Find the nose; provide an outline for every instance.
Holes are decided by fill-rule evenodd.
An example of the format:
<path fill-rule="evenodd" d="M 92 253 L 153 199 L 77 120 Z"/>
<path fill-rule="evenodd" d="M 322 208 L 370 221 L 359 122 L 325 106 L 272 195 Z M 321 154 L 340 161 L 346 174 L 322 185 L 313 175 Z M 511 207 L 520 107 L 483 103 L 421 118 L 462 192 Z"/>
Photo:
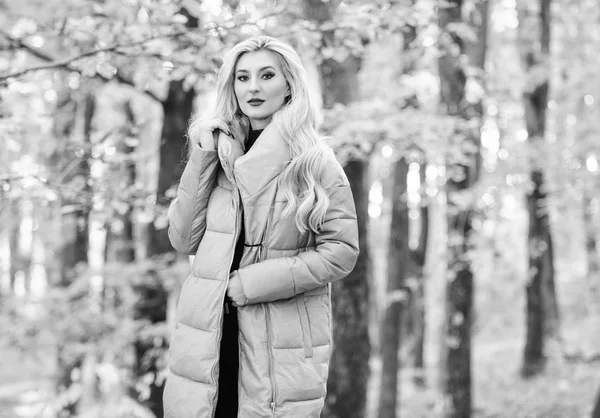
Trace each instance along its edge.
<path fill-rule="evenodd" d="M 259 84 L 257 79 L 253 77 L 250 81 L 249 91 L 252 93 L 258 92 L 259 90 Z"/>

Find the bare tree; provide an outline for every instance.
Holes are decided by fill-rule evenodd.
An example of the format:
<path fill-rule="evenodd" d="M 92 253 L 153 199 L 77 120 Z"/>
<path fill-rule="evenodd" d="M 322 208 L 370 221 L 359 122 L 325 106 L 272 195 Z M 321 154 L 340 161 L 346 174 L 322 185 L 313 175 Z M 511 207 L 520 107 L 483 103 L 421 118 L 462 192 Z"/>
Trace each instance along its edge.
<path fill-rule="evenodd" d="M 334 284 L 332 292 L 333 318 L 333 350 L 328 383 L 326 403 L 323 416 L 329 418 L 361 418 L 365 416 L 367 386 L 369 375 L 370 344 L 368 329 L 369 311 L 368 307 L 370 270 L 367 237 L 369 183 L 368 178 L 368 162 L 364 160 L 352 160 L 345 165 L 344 169 L 350 183 L 357 211 L 360 253 L 357 263 L 352 273 L 343 280 Z M 342 63 L 332 58 L 324 59 L 319 66 L 324 107 L 329 107 L 336 103 L 347 104 L 358 99 L 358 73 L 362 61 L 360 57 L 348 56 Z M 323 0 L 303 0 L 304 15 L 310 20 L 319 23 L 333 20 L 339 2 Z M 330 29 L 322 32 L 322 46 L 333 45 L 334 31 Z"/>
<path fill-rule="evenodd" d="M 394 173 L 393 198 L 391 220 L 390 241 L 388 249 L 388 263 L 385 315 L 381 332 L 381 344 L 382 368 L 378 417 L 383 418 L 393 418 L 397 417 L 399 384 L 398 377 L 401 366 L 399 359 L 399 350 L 401 343 L 401 329 L 408 293 L 405 283 L 406 269 L 410 255 L 410 250 L 408 245 L 409 229 L 409 214 L 407 190 L 407 183 L 408 165 L 406 159 L 402 158 L 395 164 Z"/>
<path fill-rule="evenodd" d="M 378 418 L 393 418 L 398 416 L 400 384 L 399 375 L 403 367 L 402 358 L 399 354 L 399 348 L 409 346 L 404 342 L 409 341 L 413 343 L 411 351 L 415 368 L 420 372 L 415 381 L 422 382 L 424 337 L 425 330 L 424 279 L 423 275 L 428 228 L 428 211 L 425 204 L 420 212 L 420 227 L 418 245 L 414 250 L 409 247 L 409 239 L 411 228 L 407 190 L 410 154 L 420 155 L 422 165 L 420 169 L 421 181 L 424 181 L 424 153 L 416 145 L 404 151 L 394 166 L 391 193 L 392 197 L 391 224 L 387 261 L 387 283 L 385 313 L 381 333 L 381 344 L 382 366 Z M 415 60 L 411 45 L 416 38 L 416 27 L 408 27 L 403 36 L 403 74 L 410 74 L 414 68 Z M 416 108 L 420 105 L 415 94 L 408 94 L 403 108 Z"/>
<path fill-rule="evenodd" d="M 68 185 L 72 192 L 63 196 L 61 203 L 60 235 L 61 239 L 59 252 L 60 256 L 60 272 L 57 283 L 52 284 L 65 288 L 69 287 L 77 280 L 81 267 L 88 265 L 89 234 L 89 216 L 91 208 L 90 167 L 88 160 L 91 153 L 91 138 L 92 122 L 95 111 L 95 97 L 92 90 L 84 90 L 82 95 L 72 95 L 64 90 L 64 95 L 56 117 L 54 127 L 56 136 L 64 140 L 64 146 L 56 150 L 51 159 L 59 169 L 58 183 Z M 75 369 L 80 369 L 83 363 L 84 354 L 79 352 L 73 353 L 73 346 L 68 346 L 75 341 L 60 341 L 58 349 L 58 369 L 57 386 L 59 390 L 66 390 L 75 383 L 73 379 Z M 77 412 L 77 401 L 70 401 L 63 405 L 62 416 L 74 416 Z"/>
<path fill-rule="evenodd" d="M 108 193 L 116 193 L 108 198 L 119 208 L 106 223 L 105 261 L 112 262 L 132 263 L 135 259 L 133 210 L 134 206 L 134 198 L 131 194 L 132 187 L 135 183 L 136 177 L 136 170 L 134 155 L 137 130 L 134 112 L 132 108 L 131 98 L 119 104 L 125 119 L 123 125 L 118 129 L 119 133 L 116 146 L 118 154 L 124 157 L 117 162 L 110 164 L 109 174 L 114 177 L 112 182 L 119 182 L 113 190 L 107 190 Z"/>
<path fill-rule="evenodd" d="M 23 274 L 25 282 L 25 287 L 28 291 L 31 278 L 31 253 L 24 252 L 21 244 L 22 236 L 21 227 L 24 215 L 23 210 L 23 204 L 25 199 L 22 197 L 11 199 L 8 205 L 9 217 L 8 227 L 9 233 L 10 263 L 9 269 L 10 285 L 10 291 L 14 294 L 18 274 Z"/>
<path fill-rule="evenodd" d="M 530 81 L 523 95 L 526 124 L 530 145 L 536 151 L 532 152 L 530 177 L 532 188 L 527 196 L 529 219 L 528 246 L 529 254 L 529 277 L 527 283 L 527 305 L 526 338 L 521 374 L 526 377 L 534 375 L 542 371 L 546 365 L 547 344 L 551 339 L 559 342 L 559 317 L 554 278 L 553 244 L 550 228 L 547 186 L 543 169 L 544 165 L 543 151 L 546 126 L 546 111 L 548 102 L 549 80 L 550 29 L 551 23 L 550 0 L 541 0 L 537 3 L 521 2 L 519 10 L 520 28 L 519 35 L 522 55 L 526 73 Z"/>
<path fill-rule="evenodd" d="M 441 101 L 446 112 L 465 122 L 458 124 L 456 135 L 458 142 L 452 145 L 461 149 L 461 158 L 456 161 L 449 160 L 447 188 L 448 200 L 448 223 L 449 247 L 445 323 L 443 341 L 443 389 L 446 402 L 445 417 L 466 418 L 471 416 L 472 405 L 471 376 L 471 326 L 473 315 L 473 270 L 468 256 L 472 226 L 473 209 L 471 204 L 464 204 L 472 201 L 472 187 L 478 180 L 481 163 L 480 158 L 480 130 L 483 111 L 482 97 L 474 103 L 466 99 L 466 83 L 470 72 L 475 74 L 473 81 L 482 83 L 486 49 L 488 10 L 488 1 L 477 2 L 475 7 L 468 12 L 465 8 L 467 2 L 462 0 L 452 0 L 439 8 L 439 23 L 441 30 L 440 43 L 442 54 L 439 60 L 439 67 L 441 86 Z M 462 37 L 463 32 L 456 30 L 457 25 L 466 24 L 475 32 L 474 43 Z M 468 22 L 463 21 L 466 15 Z M 458 53 L 452 52 L 458 48 Z"/>

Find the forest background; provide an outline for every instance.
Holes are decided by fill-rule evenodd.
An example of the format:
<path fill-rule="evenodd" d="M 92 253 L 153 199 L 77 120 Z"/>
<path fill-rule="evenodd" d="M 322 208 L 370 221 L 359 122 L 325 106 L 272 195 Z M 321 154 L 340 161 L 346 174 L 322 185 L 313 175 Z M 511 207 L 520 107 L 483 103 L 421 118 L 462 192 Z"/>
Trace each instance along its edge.
<path fill-rule="evenodd" d="M 324 418 L 507 417 L 600 418 L 600 214 L 598 161 L 600 154 L 598 48 L 600 44 L 600 10 L 594 0 L 256 0 L 26 0 L 2 0 L 0 10 L 0 417 L 161 417 L 168 339 L 179 289 L 189 270 L 189 260 L 173 252 L 166 237 L 166 212 L 186 160 L 186 128 L 191 116 L 209 104 L 224 50 L 250 35 L 269 34 L 291 43 L 300 53 L 323 102 L 324 128 L 351 182 L 359 219 L 361 255 L 354 273 L 334 286 L 334 350 Z"/>

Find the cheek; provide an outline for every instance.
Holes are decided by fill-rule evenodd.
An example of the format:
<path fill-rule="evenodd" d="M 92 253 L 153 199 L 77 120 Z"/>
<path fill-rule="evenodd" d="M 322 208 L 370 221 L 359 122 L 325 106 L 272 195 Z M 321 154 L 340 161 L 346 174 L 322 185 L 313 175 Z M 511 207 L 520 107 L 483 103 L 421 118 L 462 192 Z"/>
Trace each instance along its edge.
<path fill-rule="evenodd" d="M 239 97 L 243 95 L 243 91 L 242 87 L 238 84 L 235 84 L 234 87 L 234 94 L 236 98 L 236 99 L 239 103 Z"/>
<path fill-rule="evenodd" d="M 286 94 L 287 94 L 287 85 L 285 82 L 277 86 L 277 87 L 274 92 L 274 96 L 276 96 L 278 100 L 279 101 L 284 102 Z"/>

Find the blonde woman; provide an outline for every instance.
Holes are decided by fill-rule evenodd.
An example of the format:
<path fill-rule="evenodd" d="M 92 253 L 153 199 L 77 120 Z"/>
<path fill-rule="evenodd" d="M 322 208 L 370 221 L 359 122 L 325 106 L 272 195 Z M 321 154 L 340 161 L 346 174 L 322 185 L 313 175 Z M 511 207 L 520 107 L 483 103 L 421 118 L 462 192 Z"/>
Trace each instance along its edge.
<path fill-rule="evenodd" d="M 340 165 L 318 132 L 319 112 L 308 87 L 307 74 L 297 53 L 286 44 L 265 35 L 240 42 L 226 55 L 218 77 L 215 110 L 212 117 L 192 120 L 189 131 L 192 150 L 175 198 L 169 209 L 169 238 L 178 251 L 195 256 L 191 273 L 182 287 L 177 314 L 177 325 L 171 337 L 169 374 L 164 395 L 165 418 L 242 417 L 319 417 L 324 404 L 331 347 L 331 318 L 330 283 L 346 276 L 354 267 L 359 251 L 355 209 L 348 181 Z"/>

